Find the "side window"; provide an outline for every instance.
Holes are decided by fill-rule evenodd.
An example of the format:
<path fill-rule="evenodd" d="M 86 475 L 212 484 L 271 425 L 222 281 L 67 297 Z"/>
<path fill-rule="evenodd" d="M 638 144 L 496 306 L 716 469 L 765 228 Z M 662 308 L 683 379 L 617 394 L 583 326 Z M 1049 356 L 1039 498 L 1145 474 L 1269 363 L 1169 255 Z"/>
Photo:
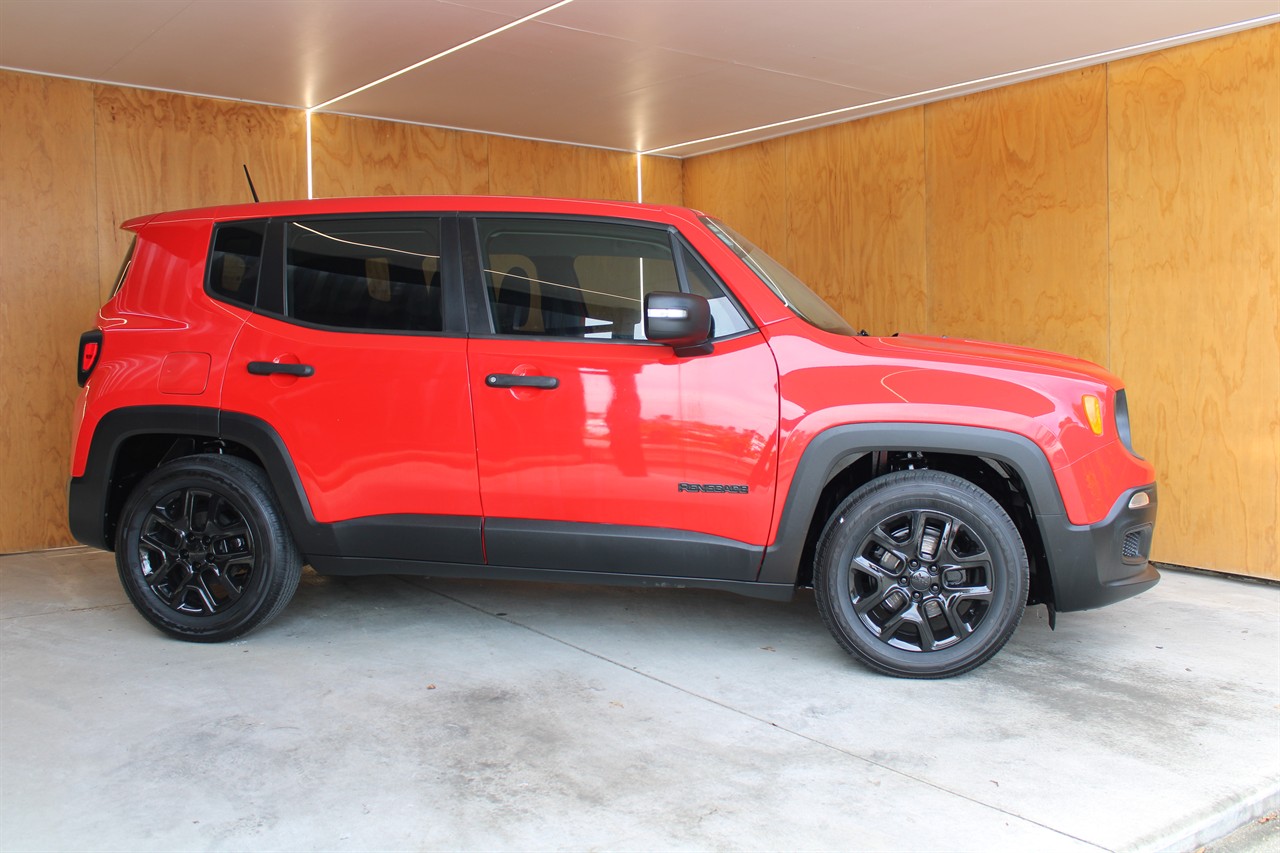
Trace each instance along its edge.
<path fill-rule="evenodd" d="M 442 331 L 439 220 L 430 218 L 369 218 L 361 219 L 292 221 L 286 225 L 285 315 L 300 322 L 344 329 L 376 331 L 429 332 Z"/>
<path fill-rule="evenodd" d="M 705 297 L 709 303 L 713 319 L 712 338 L 722 338 L 738 334 L 752 328 L 744 313 L 719 280 L 700 258 L 686 248 L 681 247 L 682 259 L 690 292 Z"/>
<path fill-rule="evenodd" d="M 266 224 L 263 220 L 220 224 L 214 233 L 208 272 L 208 291 L 217 298 L 252 309 L 255 305 L 263 250 L 263 243 Z"/>
<path fill-rule="evenodd" d="M 491 219 L 478 222 L 487 291 L 498 334 L 520 334 L 602 340 L 643 341 L 642 312 L 644 295 L 652 291 L 679 290 L 679 280 L 667 230 L 613 223 L 522 219 Z"/>

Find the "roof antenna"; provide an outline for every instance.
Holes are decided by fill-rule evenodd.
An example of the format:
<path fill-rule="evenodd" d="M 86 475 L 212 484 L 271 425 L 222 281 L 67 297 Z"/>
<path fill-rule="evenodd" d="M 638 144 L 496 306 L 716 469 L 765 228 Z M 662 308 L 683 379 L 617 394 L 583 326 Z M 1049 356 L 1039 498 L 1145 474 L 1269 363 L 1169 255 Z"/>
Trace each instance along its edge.
<path fill-rule="evenodd" d="M 255 188 L 253 182 L 246 164 L 242 163 L 246 179 L 248 182 L 254 203 L 259 203 L 259 198 Z"/>

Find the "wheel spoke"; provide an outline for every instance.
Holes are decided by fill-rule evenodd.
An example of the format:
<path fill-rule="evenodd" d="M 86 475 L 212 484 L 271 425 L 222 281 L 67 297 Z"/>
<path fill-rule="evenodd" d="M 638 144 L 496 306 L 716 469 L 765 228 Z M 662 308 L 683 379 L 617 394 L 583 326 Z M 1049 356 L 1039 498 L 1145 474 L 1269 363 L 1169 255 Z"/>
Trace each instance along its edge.
<path fill-rule="evenodd" d="M 932 627 L 927 617 L 917 606 L 915 609 L 917 618 L 912 620 L 915 624 L 919 633 L 920 643 L 920 649 L 923 651 L 932 651 L 936 643 L 936 638 Z"/>
<path fill-rule="evenodd" d="M 897 589 L 896 585 L 877 579 L 877 587 L 872 593 L 854 598 L 854 611 L 860 616 L 866 618 L 868 613 L 885 602 L 888 597 Z"/>
<path fill-rule="evenodd" d="M 942 602 L 942 612 L 951 630 L 957 641 L 962 640 L 972 633 L 972 627 L 962 619 L 958 611 L 958 607 L 963 600 L 958 597 L 950 597 Z"/>

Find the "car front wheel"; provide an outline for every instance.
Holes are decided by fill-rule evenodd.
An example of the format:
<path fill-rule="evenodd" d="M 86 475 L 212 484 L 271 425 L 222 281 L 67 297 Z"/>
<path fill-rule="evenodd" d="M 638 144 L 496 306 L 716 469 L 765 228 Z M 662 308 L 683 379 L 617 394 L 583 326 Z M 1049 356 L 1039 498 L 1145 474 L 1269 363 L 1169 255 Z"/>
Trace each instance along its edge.
<path fill-rule="evenodd" d="M 880 672 L 902 677 L 937 678 L 962 674 L 989 660 L 1008 640 L 1021 620 L 1027 598 L 1029 567 L 1024 545 L 1010 517 L 989 494 L 966 480 L 942 471 L 915 470 L 892 473 L 866 484 L 847 498 L 831 517 L 819 543 L 814 573 L 815 598 L 825 622 L 839 643 L 855 657 Z"/>

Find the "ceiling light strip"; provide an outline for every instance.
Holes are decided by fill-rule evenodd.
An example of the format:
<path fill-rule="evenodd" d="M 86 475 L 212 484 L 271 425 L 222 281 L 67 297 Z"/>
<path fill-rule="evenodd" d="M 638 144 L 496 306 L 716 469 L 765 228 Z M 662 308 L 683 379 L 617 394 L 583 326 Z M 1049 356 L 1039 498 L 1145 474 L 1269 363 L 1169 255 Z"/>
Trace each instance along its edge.
<path fill-rule="evenodd" d="M 575 0 L 561 0 L 552 5 L 469 40 L 411 65 L 310 108 L 312 110 L 320 110 L 440 59 L 518 26 L 533 20 L 569 4 Z"/>
<path fill-rule="evenodd" d="M 1264 17 L 1152 41 L 1139 45 L 1111 50 L 1025 69 L 990 76 L 970 81 L 808 115 L 642 151 L 643 155 L 651 155 L 809 122 L 857 113 L 882 113 L 890 110 L 972 93 L 1079 68 L 1086 67 L 1245 30 L 1280 21 L 1280 13 Z"/>
<path fill-rule="evenodd" d="M 312 110 L 309 109 L 304 112 L 305 132 L 306 181 L 307 183 L 307 199 L 314 199 L 314 186 L 313 179 L 314 175 L 312 149 Z"/>

